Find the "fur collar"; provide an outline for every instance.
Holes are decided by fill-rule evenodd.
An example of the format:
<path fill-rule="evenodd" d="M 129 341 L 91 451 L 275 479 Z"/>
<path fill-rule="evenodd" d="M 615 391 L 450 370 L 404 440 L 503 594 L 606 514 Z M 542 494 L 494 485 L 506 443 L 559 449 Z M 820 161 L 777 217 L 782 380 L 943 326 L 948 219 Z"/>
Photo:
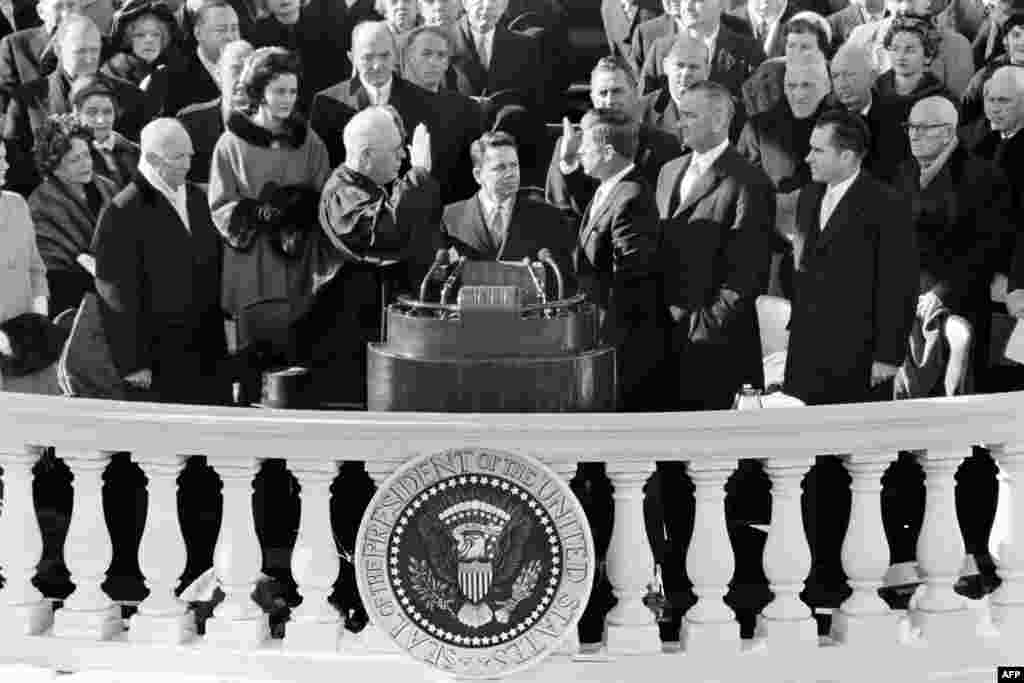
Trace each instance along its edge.
<path fill-rule="evenodd" d="M 227 122 L 227 129 L 246 142 L 259 147 L 278 147 L 283 144 L 295 148 L 301 147 L 306 140 L 308 127 L 303 121 L 294 115 L 287 121 L 283 133 L 275 134 L 264 128 L 254 123 L 250 117 L 238 111 L 233 111 L 230 115 Z"/>

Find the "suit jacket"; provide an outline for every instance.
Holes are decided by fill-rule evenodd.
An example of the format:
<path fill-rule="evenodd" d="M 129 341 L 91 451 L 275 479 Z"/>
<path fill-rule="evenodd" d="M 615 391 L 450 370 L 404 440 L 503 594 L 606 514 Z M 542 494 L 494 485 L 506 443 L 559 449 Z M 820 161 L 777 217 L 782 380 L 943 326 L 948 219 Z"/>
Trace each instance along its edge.
<path fill-rule="evenodd" d="M 458 91 L 464 95 L 473 96 L 487 95 L 506 90 L 517 91 L 523 105 L 529 108 L 541 105 L 552 71 L 543 64 L 538 43 L 533 38 L 511 31 L 499 25 L 495 28 L 489 69 L 485 69 L 480 62 L 466 17 L 462 17 L 453 29 L 451 62 L 456 73 Z"/>
<path fill-rule="evenodd" d="M 645 22 L 661 15 L 663 11 L 660 3 L 643 0 L 639 2 L 632 21 L 629 20 L 623 8 L 622 0 L 602 0 L 601 7 L 601 15 L 608 46 L 610 52 L 621 57 L 629 63 L 634 64 L 633 43 L 633 37 L 638 27 Z"/>
<path fill-rule="evenodd" d="M 17 31 L 42 25 L 41 20 L 36 9 L 36 4 L 30 1 L 18 0 L 13 5 L 15 26 L 12 26 L 4 14 L 0 13 L 0 39 L 8 35 Z"/>
<path fill-rule="evenodd" d="M 801 188 L 811 182 L 810 170 L 805 159 L 809 150 L 809 140 L 813 124 L 823 110 L 830 108 L 824 100 L 816 113 L 804 120 L 796 119 L 787 101 L 783 99 L 772 110 L 755 115 L 749 119 L 741 133 L 737 147 L 738 151 L 753 164 L 763 169 L 775 186 L 778 192 L 791 192 Z"/>
<path fill-rule="evenodd" d="M 49 115 L 70 113 L 72 108 L 69 100 L 70 81 L 62 70 L 57 70 L 47 76 L 28 83 L 17 91 L 8 108 L 3 134 L 10 158 L 11 172 L 8 176 L 8 186 L 26 195 L 32 191 L 39 181 L 32 154 L 35 133 Z M 111 79 L 110 83 L 114 89 L 119 103 L 120 111 L 115 124 L 117 131 L 130 139 L 137 139 L 142 127 L 149 119 L 143 92 L 127 82 Z"/>
<path fill-rule="evenodd" d="M 579 288 L 598 309 L 600 341 L 617 347 L 620 405 L 627 410 L 657 409 L 656 398 L 661 395 L 659 365 L 664 355 L 663 307 L 660 298 L 658 247 L 660 240 L 660 226 L 654 194 L 640 170 L 634 166 L 615 186 L 599 207 L 586 206 L 584 223 L 580 227 L 574 254 L 574 263 L 579 281 Z"/>
<path fill-rule="evenodd" d="M 678 375 L 674 377 L 681 407 L 729 408 L 733 394 L 742 383 L 763 384 L 760 341 L 754 301 L 767 287 L 775 210 L 774 191 L 768 177 L 730 146 L 697 181 L 684 203 L 680 202 L 679 187 L 693 155 L 687 155 L 667 163 L 659 177 L 656 197 L 662 224 L 662 274 L 666 307 L 675 307 L 670 353 L 676 358 Z"/>
<path fill-rule="evenodd" d="M 739 96 L 743 84 L 765 58 L 761 45 L 750 36 L 737 33 L 729 29 L 724 24 L 720 27 L 711 61 L 710 79 L 724 86 L 735 96 Z M 641 73 L 644 85 L 644 92 L 649 92 L 665 85 L 664 73 L 662 63 L 675 41 L 677 35 L 673 33 L 655 41 L 646 57 Z"/>
<path fill-rule="evenodd" d="M 110 179 L 116 186 L 118 190 L 123 189 L 131 180 L 139 161 L 141 152 L 139 146 L 113 131 L 115 141 L 113 150 L 108 155 L 93 146 L 91 150 L 94 170 Z"/>
<path fill-rule="evenodd" d="M 548 248 L 564 277 L 567 294 L 576 291 L 576 281 L 572 258 L 574 235 L 558 209 L 521 195 L 516 198 L 511 215 L 507 220 L 505 238 L 501 244 L 496 244 L 488 228 L 478 195 L 446 206 L 443 213 L 442 230 L 448 246 L 453 246 L 470 260 L 495 260 L 518 261 L 525 257 L 535 260 L 540 249 Z"/>
<path fill-rule="evenodd" d="M 1015 220 L 1015 230 L 1006 235 L 999 248 L 993 256 L 991 265 L 995 272 L 1008 272 L 1011 266 L 1011 255 L 1016 254 L 1019 260 L 1024 244 L 1016 237 L 1021 229 L 1020 217 L 1024 211 L 1024 137 L 1019 132 L 1003 145 L 998 133 L 991 130 L 987 119 L 983 118 L 960 129 L 959 136 L 968 152 L 973 156 L 993 162 L 998 166 L 1009 181 L 1012 190 L 1013 210 L 1012 215 Z M 1024 287 L 1024 278 L 1017 281 L 1017 287 Z"/>
<path fill-rule="evenodd" d="M 345 155 L 342 135 L 345 126 L 354 114 L 370 105 L 370 98 L 358 76 L 354 76 L 314 95 L 310 117 L 310 125 L 323 141 L 327 147 L 332 167 L 336 167 L 344 161 Z M 395 75 L 393 79 L 388 103 L 402 116 L 408 143 L 417 124 L 431 122 L 431 97 L 429 92 Z"/>
<path fill-rule="evenodd" d="M 560 164 L 562 137 L 556 140 L 547 174 L 546 187 L 546 197 L 547 201 L 580 217 L 593 197 L 599 183 L 585 174 L 581 166 L 568 175 L 562 173 Z M 676 136 L 646 124 L 641 124 L 639 132 L 639 142 L 634 160 L 636 167 L 635 172 L 643 178 L 649 187 L 653 187 L 664 164 L 682 154 L 682 149 Z"/>
<path fill-rule="evenodd" d="M 438 93 L 427 95 L 431 119 L 428 125 L 431 135 L 432 166 L 431 175 L 440 183 L 442 200 L 447 203 L 469 198 L 479 189 L 472 173 L 473 166 L 469 151 L 472 143 L 484 133 L 484 119 L 480 107 L 471 99 L 456 92 L 443 90 Z"/>
<path fill-rule="evenodd" d="M 179 63 L 168 71 L 166 79 L 167 94 L 159 108 L 160 116 L 174 116 L 182 109 L 192 104 L 202 103 L 220 97 L 220 88 L 198 58 L 197 53 L 193 50 L 184 55 Z"/>
<path fill-rule="evenodd" d="M 225 349 L 222 315 L 219 307 L 221 254 L 220 237 L 212 220 L 205 192 L 192 185 L 185 186 L 190 227 L 186 228 L 170 203 L 140 175 L 114 198 L 100 216 L 92 248 L 97 260 L 96 288 L 101 302 L 100 311 L 114 363 L 122 377 L 147 367 L 153 370 L 153 390 L 160 401 L 204 402 L 214 398 L 210 380 Z"/>
<path fill-rule="evenodd" d="M 210 173 L 214 149 L 218 140 L 225 129 L 225 125 L 220 97 L 207 102 L 191 105 L 178 112 L 177 117 L 189 134 L 192 142 L 194 153 L 188 176 L 190 182 L 205 184 L 209 183 Z"/>
<path fill-rule="evenodd" d="M 796 226 L 803 247 L 797 262 L 784 387 L 787 392 L 810 404 L 858 402 L 869 398 L 871 365 L 874 361 L 900 366 L 906 356 L 909 330 L 915 313 L 918 291 L 918 257 L 914 241 L 910 201 L 862 170 L 835 208 L 823 231 L 818 217 L 826 186 L 817 182 L 805 188 L 798 200 Z"/>
<path fill-rule="evenodd" d="M 663 38 L 669 37 L 669 46 L 673 42 L 678 33 L 678 25 L 672 17 L 666 14 L 661 15 L 649 20 L 638 26 L 634 33 L 632 49 L 635 69 L 638 74 L 644 72 L 644 66 L 656 42 Z M 749 23 L 745 23 L 735 15 L 723 11 L 721 18 L 721 25 L 736 34 L 752 36 Z M 657 65 L 660 70 L 660 57 Z"/>
<path fill-rule="evenodd" d="M 785 56 L 785 34 L 784 27 L 787 21 L 795 14 L 808 8 L 806 8 L 790 0 L 780 18 L 770 42 L 766 44 L 763 36 L 758 38 L 747 5 L 729 13 L 745 25 L 745 33 L 753 36 L 761 46 L 767 58 Z"/>
<path fill-rule="evenodd" d="M 56 66 L 56 56 L 49 48 L 50 36 L 42 25 L 16 31 L 4 37 L 0 42 L 0 102 L 5 112 L 10 99 L 17 88 L 46 74 Z"/>

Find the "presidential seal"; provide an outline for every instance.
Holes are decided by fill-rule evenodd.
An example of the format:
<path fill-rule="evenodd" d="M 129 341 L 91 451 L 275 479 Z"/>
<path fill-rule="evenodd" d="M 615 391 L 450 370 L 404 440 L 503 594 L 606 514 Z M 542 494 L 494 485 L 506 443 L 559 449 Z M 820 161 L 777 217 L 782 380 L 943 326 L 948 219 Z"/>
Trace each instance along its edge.
<path fill-rule="evenodd" d="M 418 457 L 402 466 L 380 487 L 364 515 L 355 547 L 359 591 L 372 621 L 408 654 L 443 672 L 466 678 L 491 678 L 531 667 L 553 651 L 576 625 L 588 600 L 594 572 L 595 551 L 589 527 L 580 504 L 565 482 L 541 462 L 526 456 L 473 449 L 465 449 Z"/>

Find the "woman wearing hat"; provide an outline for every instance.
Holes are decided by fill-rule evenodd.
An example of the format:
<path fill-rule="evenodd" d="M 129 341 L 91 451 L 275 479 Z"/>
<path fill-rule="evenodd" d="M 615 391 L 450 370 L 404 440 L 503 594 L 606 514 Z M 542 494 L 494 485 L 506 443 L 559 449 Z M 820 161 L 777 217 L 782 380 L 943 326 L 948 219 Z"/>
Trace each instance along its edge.
<path fill-rule="evenodd" d="M 94 229 L 101 210 L 118 190 L 111 180 L 94 173 L 91 152 L 92 132 L 72 115 L 53 115 L 45 121 L 37 133 L 34 151 L 37 168 L 43 181 L 30 196 L 28 202 L 35 225 L 38 248 L 47 269 L 47 277 L 51 294 L 50 307 L 55 315 L 78 306 L 85 292 L 92 290 L 95 262 L 90 252 Z"/>
<path fill-rule="evenodd" d="M 145 91 L 154 111 L 162 103 L 167 91 L 167 67 L 174 66 L 179 57 L 177 47 L 179 41 L 177 24 L 173 13 L 169 7 L 159 0 L 129 0 L 115 15 L 112 29 L 111 44 L 116 51 L 99 70 L 105 75 L 128 82 Z"/>
<path fill-rule="evenodd" d="M 71 97 L 73 112 L 82 124 L 91 130 L 93 137 L 90 147 L 95 171 L 113 181 L 118 190 L 129 184 L 140 157 L 139 147 L 114 130 L 119 111 L 116 93 L 107 79 L 92 75 L 79 77 L 72 86 Z"/>
<path fill-rule="evenodd" d="M 317 215 L 319 193 L 331 171 L 324 143 L 295 112 L 301 69 L 295 54 L 278 47 L 257 49 L 246 61 L 236 86 L 240 104 L 227 118 L 226 129 L 215 146 L 210 171 L 209 199 L 214 221 L 228 245 L 224 260 L 223 285 L 223 309 L 236 316 L 253 303 L 268 299 L 288 300 L 294 311 L 303 299 L 306 280 L 301 255 L 310 232 L 319 230 Z"/>

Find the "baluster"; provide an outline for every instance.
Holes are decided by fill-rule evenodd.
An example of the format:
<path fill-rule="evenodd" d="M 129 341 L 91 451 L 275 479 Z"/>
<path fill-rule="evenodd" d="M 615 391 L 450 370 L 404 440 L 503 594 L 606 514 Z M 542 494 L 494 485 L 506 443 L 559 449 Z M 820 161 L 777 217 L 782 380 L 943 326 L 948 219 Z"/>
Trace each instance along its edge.
<path fill-rule="evenodd" d="M 372 620 L 372 610 L 368 609 L 367 612 L 370 618 L 364 629 L 357 634 L 346 635 L 345 642 L 345 649 L 361 652 L 378 653 L 395 653 L 399 650 L 388 634 L 379 628 Z M 398 463 L 384 460 L 365 461 L 366 471 L 378 489 L 396 468 Z M 356 573 L 360 570 L 357 566 Z"/>
<path fill-rule="evenodd" d="M 916 550 L 923 586 L 912 601 L 909 612 L 912 624 L 920 629 L 923 637 L 939 646 L 960 647 L 964 638 L 975 634 L 978 619 L 966 609 L 965 599 L 953 591 L 964 559 L 965 549 L 957 519 L 955 503 L 955 474 L 966 455 L 951 449 L 922 451 L 918 457 L 926 476 L 926 499 L 923 523 Z"/>
<path fill-rule="evenodd" d="M 39 452 L 32 448 L 0 447 L 0 464 L 3 468 L 3 499 L 0 506 L 0 562 L 6 582 L 0 593 L 0 631 L 0 636 L 35 635 L 42 633 L 52 625 L 53 614 L 51 605 L 31 582 L 42 552 L 42 538 L 34 507 L 32 489 L 33 478 L 32 469 L 39 458 Z"/>
<path fill-rule="evenodd" d="M 802 520 L 800 483 L 813 464 L 813 458 L 769 458 L 764 463 L 765 471 L 771 481 L 772 503 L 772 515 L 764 552 L 764 570 L 775 598 L 763 609 L 758 626 L 758 635 L 766 637 L 771 648 L 781 647 L 812 648 L 817 647 L 817 627 L 809 608 L 799 597 L 811 566 L 811 556 Z"/>
<path fill-rule="evenodd" d="M 645 532 L 643 510 L 643 486 L 654 469 L 654 463 L 608 462 L 607 473 L 613 485 L 614 520 L 607 561 L 608 575 L 617 603 L 606 616 L 606 646 L 609 654 L 644 654 L 661 652 L 659 632 L 652 613 L 643 603 L 647 585 L 653 573 L 653 555 Z"/>
<path fill-rule="evenodd" d="M 898 617 L 879 596 L 878 592 L 889 564 L 890 555 L 881 516 L 881 477 L 895 457 L 892 453 L 856 453 L 845 456 L 844 463 L 852 478 L 850 519 L 841 554 L 842 565 L 853 593 L 833 616 L 832 634 L 835 639 L 849 645 L 864 646 L 865 650 L 877 651 L 879 647 L 896 644 L 898 640 Z"/>
<path fill-rule="evenodd" d="M 206 624 L 206 641 L 230 648 L 257 648 L 270 637 L 268 617 L 252 598 L 252 594 L 261 575 L 261 551 L 255 531 L 253 512 L 253 479 L 259 468 L 259 462 L 255 457 L 210 458 L 223 482 L 223 517 L 214 557 L 215 573 L 225 597 Z"/>
<path fill-rule="evenodd" d="M 300 483 L 301 508 L 299 531 L 292 557 L 291 568 L 302 598 L 302 604 L 294 610 L 286 627 L 284 649 L 295 651 L 337 651 L 343 632 L 344 622 L 337 609 L 327 601 L 339 573 L 339 560 L 330 518 L 331 485 L 339 470 L 338 462 L 318 463 L 302 463 L 290 468 Z"/>
<path fill-rule="evenodd" d="M 193 639 L 196 629 L 194 615 L 185 602 L 179 599 L 174 592 L 186 562 L 186 549 L 177 514 L 177 478 L 185 464 L 185 456 L 155 453 L 148 451 L 133 457 L 148 478 L 148 504 L 145 529 L 141 541 L 139 553 L 140 565 L 150 592 L 130 621 L 128 637 L 131 641 L 170 644 L 181 644 Z"/>
<path fill-rule="evenodd" d="M 1005 469 L 1001 464 L 1006 450 L 1003 444 L 991 444 L 987 443 L 983 445 L 990 453 L 997 466 L 998 470 L 996 475 L 998 487 L 997 498 L 997 507 L 988 543 L 988 550 L 993 559 L 998 563 L 1003 543 L 1010 540 L 1010 531 L 1012 503 L 1012 497 L 1010 481 Z"/>
<path fill-rule="evenodd" d="M 565 637 L 562 642 L 557 651 L 558 654 L 573 656 L 579 652 L 580 646 L 578 631 L 576 627 L 568 629 Z M 578 463 L 574 461 L 568 462 L 555 462 L 550 465 L 551 469 L 564 480 L 567 484 L 573 479 L 577 472 L 578 468 Z"/>
<path fill-rule="evenodd" d="M 999 549 L 997 567 L 1002 583 L 990 597 L 993 624 L 999 629 L 1005 641 L 1009 643 L 1024 643 L 1024 506 L 1019 497 L 1020 487 L 1024 481 L 1024 449 L 1012 445 L 1001 449 L 995 454 L 1006 483 L 1006 516 L 1007 522 L 1006 537 Z M 1001 505 L 1004 491 L 1000 489 Z"/>
<path fill-rule="evenodd" d="M 75 589 L 54 618 L 54 636 L 106 640 L 119 633 L 123 627 L 120 610 L 101 589 L 112 555 L 111 541 L 105 520 L 102 502 L 102 476 L 112 453 L 99 451 L 69 451 L 59 453 L 67 463 L 73 475 L 74 500 L 70 525 L 65 545 L 65 558 Z"/>
<path fill-rule="evenodd" d="M 698 600 L 685 615 L 683 634 L 687 653 L 700 656 L 737 654 L 740 648 L 740 628 L 733 611 L 723 600 L 735 570 L 733 550 L 727 531 L 724 504 L 726 482 L 736 467 L 736 461 L 714 461 L 698 464 L 690 463 L 688 473 L 695 486 L 694 532 L 686 553 L 686 570 Z"/>

